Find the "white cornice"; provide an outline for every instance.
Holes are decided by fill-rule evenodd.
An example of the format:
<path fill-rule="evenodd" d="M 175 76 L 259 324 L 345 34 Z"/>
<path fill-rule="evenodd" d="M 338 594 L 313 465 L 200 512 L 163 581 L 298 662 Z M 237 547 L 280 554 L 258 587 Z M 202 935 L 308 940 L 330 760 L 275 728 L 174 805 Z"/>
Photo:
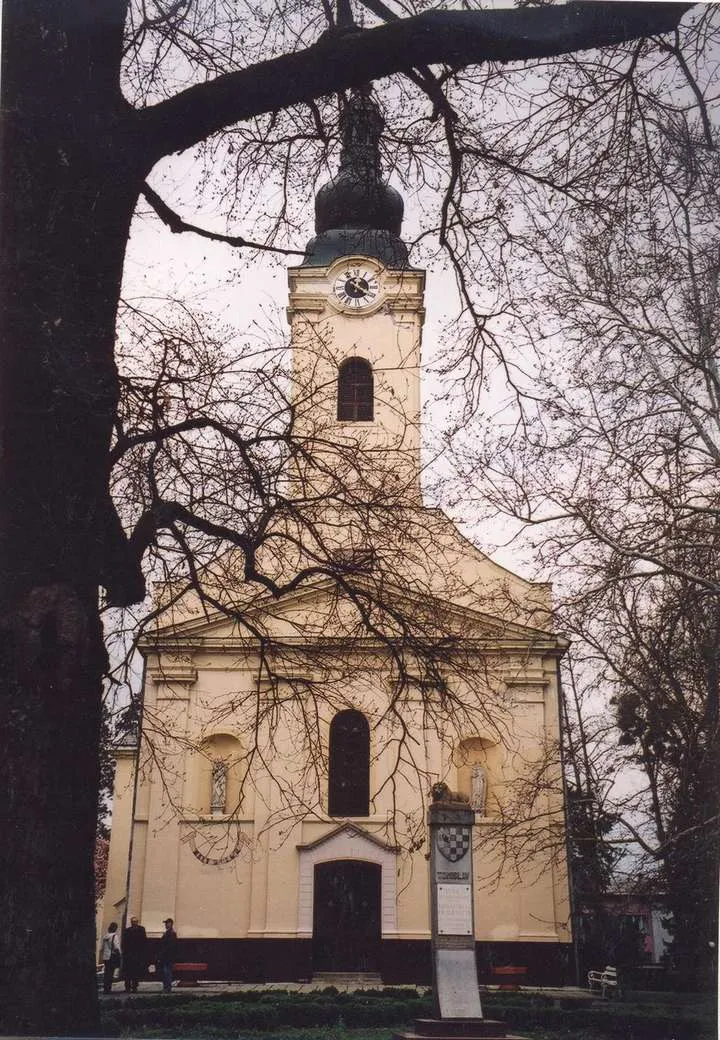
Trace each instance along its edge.
<path fill-rule="evenodd" d="M 198 672 L 196 666 L 168 662 L 168 664 L 153 666 L 148 669 L 148 677 L 157 684 L 168 684 L 193 685 L 197 680 Z M 177 644 L 173 644 L 172 649 L 177 650 Z"/>
<path fill-rule="evenodd" d="M 527 638 L 493 637 L 469 639 L 458 639 L 455 649 L 457 653 L 498 654 L 520 653 L 524 656 L 561 656 L 566 652 L 567 642 L 548 633 L 542 639 L 530 634 Z M 143 641 L 142 649 L 147 652 L 160 653 L 195 652 L 204 651 L 236 653 L 240 650 L 256 650 L 259 641 L 251 637 L 225 636 L 204 636 L 199 633 L 174 635 L 165 633 L 156 640 Z M 394 644 L 391 637 L 387 641 L 374 637 L 361 638 L 324 636 L 289 636 L 271 640 L 274 649 L 281 651 L 303 647 L 317 651 L 334 649 L 349 652 L 373 652 Z M 167 669 L 161 668 L 149 670 L 149 677 L 156 682 L 176 682 L 192 684 L 197 678 L 197 668 L 188 668 L 181 673 L 172 663 Z M 517 682 L 529 682 L 544 681 L 530 677 Z M 444 651 L 451 654 L 450 647 Z"/>

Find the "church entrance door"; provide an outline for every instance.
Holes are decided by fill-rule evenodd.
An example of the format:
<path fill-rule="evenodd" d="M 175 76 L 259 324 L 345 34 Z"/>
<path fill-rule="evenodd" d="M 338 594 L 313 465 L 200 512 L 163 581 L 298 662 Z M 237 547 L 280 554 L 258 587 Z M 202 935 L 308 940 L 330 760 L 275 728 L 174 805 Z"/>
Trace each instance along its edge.
<path fill-rule="evenodd" d="M 381 897 L 381 865 L 369 862 L 348 860 L 338 860 L 314 865 L 313 966 L 315 971 L 356 972 L 374 971 L 378 968 L 381 931 L 380 913 Z"/>

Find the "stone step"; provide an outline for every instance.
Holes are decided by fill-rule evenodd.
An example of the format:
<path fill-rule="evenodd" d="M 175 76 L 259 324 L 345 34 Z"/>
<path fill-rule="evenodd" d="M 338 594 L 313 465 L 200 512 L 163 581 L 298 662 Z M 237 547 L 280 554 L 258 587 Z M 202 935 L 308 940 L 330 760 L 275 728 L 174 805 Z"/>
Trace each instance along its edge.
<path fill-rule="evenodd" d="M 502 1023 L 493 1023 L 497 1028 L 495 1032 L 487 1032 L 477 1033 L 471 1036 L 466 1036 L 465 1040 L 528 1040 L 528 1037 L 521 1037 L 513 1033 L 507 1033 L 506 1029 Z M 412 1032 L 393 1033 L 392 1040 L 427 1040 L 427 1036 L 423 1034 L 419 1034 Z M 434 1038 L 434 1040 L 457 1040 L 453 1034 L 444 1034 L 439 1032 Z"/>
<path fill-rule="evenodd" d="M 374 988 L 383 986 L 381 975 L 375 972 L 314 972 L 311 980 L 313 986 L 344 986 L 358 988 Z"/>
<path fill-rule="evenodd" d="M 395 1034 L 396 1037 L 402 1037 L 406 1040 L 413 1038 L 420 1040 L 487 1040 L 487 1038 L 498 1038 L 498 1040 L 513 1040 L 508 1036 L 506 1024 L 498 1020 L 473 1018 L 447 1018 L 443 1019 L 415 1019 L 414 1024 L 414 1031 L 410 1033 Z"/>

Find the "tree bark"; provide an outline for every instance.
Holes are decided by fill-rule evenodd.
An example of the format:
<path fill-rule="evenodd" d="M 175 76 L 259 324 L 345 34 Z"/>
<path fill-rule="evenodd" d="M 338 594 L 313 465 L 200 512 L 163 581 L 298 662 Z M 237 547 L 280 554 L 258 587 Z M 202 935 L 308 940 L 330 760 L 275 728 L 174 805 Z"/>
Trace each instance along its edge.
<path fill-rule="evenodd" d="M 30 590 L 0 622 L 0 671 L 2 679 L 0 721 L 5 747 L 0 764 L 0 783 L 3 793 L 2 877 L 0 908 L 4 921 L 0 936 L 0 1020 L 3 1033 L 58 1034 L 97 1031 L 97 989 L 95 981 L 94 888 L 92 853 L 96 828 L 101 684 L 103 646 L 95 596 L 80 597 L 74 585 L 57 583 Z"/>
<path fill-rule="evenodd" d="M 491 11 L 428 11 L 414 17 L 400 18 L 377 28 L 345 34 L 327 34 L 314 46 L 248 67 L 192 87 L 140 114 L 160 155 L 187 148 L 224 126 L 401 72 L 440 62 L 459 68 L 491 61 L 503 63 L 548 57 L 604 46 L 675 29 L 689 4 L 658 2 L 612 2 L 572 2 L 566 5 Z"/>

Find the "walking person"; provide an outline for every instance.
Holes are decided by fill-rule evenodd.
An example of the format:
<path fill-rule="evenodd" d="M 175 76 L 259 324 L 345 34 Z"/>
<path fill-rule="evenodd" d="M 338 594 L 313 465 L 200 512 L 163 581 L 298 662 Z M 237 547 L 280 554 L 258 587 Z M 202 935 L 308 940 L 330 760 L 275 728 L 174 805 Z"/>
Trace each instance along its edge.
<path fill-rule="evenodd" d="M 103 992 L 107 994 L 111 993 L 115 969 L 121 965 L 121 949 L 117 922 L 111 922 L 101 942 L 101 949 L 100 958 L 103 964 Z"/>
<path fill-rule="evenodd" d="M 124 930 L 122 938 L 122 959 L 125 990 L 129 992 L 137 992 L 140 978 L 145 976 L 148 962 L 147 951 L 147 937 L 145 928 L 139 922 L 137 917 L 131 917 L 129 926 Z"/>
<path fill-rule="evenodd" d="M 173 964 L 177 956 L 177 935 L 173 927 L 173 918 L 169 918 L 164 921 L 165 931 L 161 937 L 159 953 L 157 963 L 162 975 L 163 987 L 163 992 L 171 992 L 173 977 Z"/>

